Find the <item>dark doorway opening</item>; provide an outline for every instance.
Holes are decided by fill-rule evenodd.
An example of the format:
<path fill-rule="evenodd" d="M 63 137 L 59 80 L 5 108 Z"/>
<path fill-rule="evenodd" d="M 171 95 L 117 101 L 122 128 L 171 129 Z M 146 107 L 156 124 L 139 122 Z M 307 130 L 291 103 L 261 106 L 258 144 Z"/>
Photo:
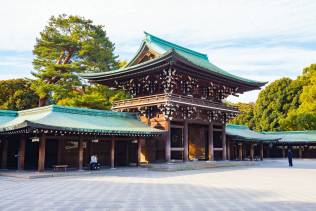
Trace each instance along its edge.
<path fill-rule="evenodd" d="M 138 156 L 137 155 L 137 142 L 131 141 L 127 141 L 123 140 L 125 141 L 116 141 L 115 144 L 115 165 L 118 166 L 125 166 L 136 165 Z"/>
<path fill-rule="evenodd" d="M 214 153 L 214 160 L 219 161 L 217 160 L 222 160 L 222 150 L 215 150 Z"/>
<path fill-rule="evenodd" d="M 36 170 L 38 166 L 38 156 L 39 142 L 31 142 L 33 141 L 29 139 L 26 141 L 25 152 L 25 169 L 28 170 Z"/>
<path fill-rule="evenodd" d="M 10 139 L 8 142 L 8 146 L 7 163 L 7 168 L 10 169 L 17 169 L 17 163 L 18 159 L 17 155 L 18 155 L 19 144 L 19 140 L 17 139 Z"/>
<path fill-rule="evenodd" d="M 45 168 L 47 169 L 51 168 L 58 163 L 57 160 L 57 154 L 58 144 L 58 140 L 53 139 L 49 139 L 46 141 L 45 162 Z"/>
<path fill-rule="evenodd" d="M 214 131 L 213 134 L 213 144 L 214 148 L 222 148 L 223 146 L 222 139 L 223 141 L 222 132 L 220 131 Z"/>

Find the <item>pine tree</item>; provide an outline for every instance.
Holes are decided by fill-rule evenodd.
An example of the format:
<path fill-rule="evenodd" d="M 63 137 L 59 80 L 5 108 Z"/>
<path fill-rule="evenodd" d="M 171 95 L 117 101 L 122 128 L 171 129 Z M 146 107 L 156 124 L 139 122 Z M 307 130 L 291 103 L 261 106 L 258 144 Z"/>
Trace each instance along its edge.
<path fill-rule="evenodd" d="M 44 30 L 40 33 L 40 37 L 36 41 L 33 52 L 35 56 L 33 63 L 35 71 L 31 73 L 38 79 L 33 82 L 32 87 L 39 96 L 39 106 L 43 106 L 47 104 L 48 100 L 52 99 L 56 102 L 67 97 L 69 93 L 81 86 L 82 82 L 77 74 L 89 71 L 94 72 L 108 71 L 118 67 L 117 56 L 114 55 L 114 45 L 107 37 L 103 26 L 99 25 L 94 25 L 92 21 L 78 16 L 68 16 L 64 14 L 56 17 L 52 16 Z"/>

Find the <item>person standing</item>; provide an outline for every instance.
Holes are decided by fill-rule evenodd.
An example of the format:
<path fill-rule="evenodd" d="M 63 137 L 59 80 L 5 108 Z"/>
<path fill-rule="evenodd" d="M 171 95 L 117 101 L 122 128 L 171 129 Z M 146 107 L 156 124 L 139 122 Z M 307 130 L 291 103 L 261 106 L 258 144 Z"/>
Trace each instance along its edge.
<path fill-rule="evenodd" d="M 288 158 L 289 166 L 292 167 L 293 165 L 293 153 L 291 149 L 289 149 L 288 152 Z"/>

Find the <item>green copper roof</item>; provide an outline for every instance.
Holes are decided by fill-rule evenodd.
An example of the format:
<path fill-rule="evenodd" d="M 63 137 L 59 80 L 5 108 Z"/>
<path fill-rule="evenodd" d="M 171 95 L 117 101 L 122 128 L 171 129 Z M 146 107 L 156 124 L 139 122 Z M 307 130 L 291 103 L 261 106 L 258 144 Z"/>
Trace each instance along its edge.
<path fill-rule="evenodd" d="M 260 133 L 250 130 L 247 126 L 241 125 L 228 124 L 226 127 L 226 131 L 227 135 L 237 139 L 239 140 L 243 140 L 247 141 L 255 140 L 268 141 L 277 140 L 279 144 L 280 143 L 289 144 L 299 144 L 316 143 L 316 132 L 315 130 L 303 131 L 293 131 L 271 132 L 262 132 Z"/>
<path fill-rule="evenodd" d="M 112 75 L 116 75 L 126 71 L 129 71 L 135 67 L 138 67 L 149 63 L 154 62 L 160 58 L 165 56 L 175 51 L 177 55 L 185 60 L 190 63 L 198 67 L 210 72 L 230 79 L 237 80 L 241 82 L 257 86 L 262 86 L 267 82 L 261 82 L 244 78 L 230 73 L 220 68 L 209 62 L 208 56 L 205 54 L 186 48 L 170 42 L 148 33 L 144 31 L 145 35 L 145 38 L 141 46 L 135 56 L 131 60 L 125 67 L 118 70 L 111 71 L 98 73 L 89 73 L 81 74 L 82 77 L 89 79 L 94 79 L 98 77 L 108 76 Z M 139 64 L 133 65 L 133 63 L 140 53 L 141 53 L 145 46 L 157 53 L 159 57 Z"/>
<path fill-rule="evenodd" d="M 209 61 L 207 55 L 190 49 L 183 47 L 165 40 L 164 40 L 146 32 L 144 32 L 145 34 L 145 42 L 153 48 L 157 52 L 161 54 L 163 54 L 172 49 L 176 50 L 177 52 L 187 54 L 189 55 L 205 61 Z"/>
<path fill-rule="evenodd" d="M 17 112 L 16 111 L 6 110 L 0 110 L 0 125 L 10 121 L 14 119 L 17 116 Z"/>
<path fill-rule="evenodd" d="M 262 132 L 262 134 L 263 134 L 270 137 L 281 137 L 281 140 L 278 141 L 281 143 L 285 143 L 289 144 L 293 143 L 303 143 L 301 144 L 308 143 L 316 143 L 316 130 L 307 130 L 305 131 L 291 131 L 273 132 Z"/>
<path fill-rule="evenodd" d="M 242 141 L 276 141 L 280 138 L 278 137 L 270 137 L 260 133 L 258 133 L 249 129 L 247 126 L 241 125 L 227 124 L 225 130 L 226 128 L 226 133 L 227 135 L 232 137 L 232 139 L 236 139 Z"/>
<path fill-rule="evenodd" d="M 265 83 L 248 79 L 234 75 L 220 68 L 209 62 L 208 56 L 205 54 L 200 53 L 192 50 L 167 41 L 157 37 L 153 35 L 146 32 L 144 32 L 145 34 L 145 41 L 147 45 L 155 51 L 161 54 L 163 54 L 171 50 L 173 50 L 190 62 L 198 66 L 206 69 L 212 72 L 214 72 L 228 77 L 234 79 L 251 83 Z"/>
<path fill-rule="evenodd" d="M 101 110 L 67 107 L 52 105 L 53 106 L 48 106 L 29 110 L 19 111 L 16 118 L 6 123 L 0 125 L 0 132 L 4 132 L 27 127 L 49 129 L 64 130 L 76 132 L 82 132 L 105 133 L 119 135 L 159 135 L 164 131 L 147 126 L 140 121 L 135 113 L 105 111 Z"/>

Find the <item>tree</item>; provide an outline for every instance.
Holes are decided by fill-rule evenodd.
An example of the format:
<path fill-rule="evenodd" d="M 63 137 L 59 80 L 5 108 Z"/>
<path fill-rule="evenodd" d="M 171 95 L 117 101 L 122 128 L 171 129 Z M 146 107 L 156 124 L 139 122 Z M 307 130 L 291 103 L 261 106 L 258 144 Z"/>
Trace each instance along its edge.
<path fill-rule="evenodd" d="M 110 89 L 106 86 L 98 85 L 90 85 L 92 86 L 85 87 L 84 90 L 75 90 L 70 93 L 68 98 L 65 98 L 57 102 L 58 106 L 59 105 L 90 108 L 97 109 L 111 109 L 111 108 L 113 101 L 125 99 L 127 97 L 123 91 L 115 90 L 115 91 Z"/>
<path fill-rule="evenodd" d="M 124 60 L 120 60 L 118 64 L 119 68 L 124 68 L 128 63 L 128 61 Z"/>
<path fill-rule="evenodd" d="M 297 109 L 300 103 L 299 101 L 299 97 L 302 91 L 302 84 L 298 81 L 294 81 L 289 78 L 282 78 L 275 81 L 269 85 L 263 90 L 259 94 L 254 110 L 254 115 L 256 130 L 261 131 L 273 131 L 282 130 L 281 123 L 286 117 L 289 112 L 294 109 Z"/>
<path fill-rule="evenodd" d="M 311 66 L 304 69 L 303 71 L 303 75 L 296 79 L 304 85 L 302 91 L 301 95 L 299 96 L 300 104 L 298 108 L 294 110 L 290 111 L 286 119 L 282 123 L 283 128 L 290 130 L 316 130 L 316 64 L 312 64 Z"/>
<path fill-rule="evenodd" d="M 35 92 L 31 89 L 31 80 L 27 79 L 15 79 L 11 80 L 4 80 L 0 81 L 0 109 L 9 110 L 17 110 L 28 109 L 32 108 L 37 107 L 38 97 Z"/>
<path fill-rule="evenodd" d="M 233 119 L 229 123 L 241 125 L 245 125 L 249 127 L 251 129 L 255 128 L 254 117 L 254 113 L 253 113 L 255 105 L 254 103 L 237 103 L 235 104 L 231 103 L 231 105 L 236 106 L 241 113 Z"/>
<path fill-rule="evenodd" d="M 56 102 L 64 98 L 69 98 L 68 94 L 71 93 L 83 84 L 77 74 L 88 71 L 95 72 L 108 71 L 118 67 L 117 56 L 114 55 L 114 44 L 108 38 L 102 25 L 94 25 L 92 21 L 78 16 L 68 16 L 63 14 L 56 17 L 52 16 L 44 30 L 40 33 L 40 37 L 36 39 L 36 43 L 34 47 L 33 53 L 35 57 L 33 61 L 35 72 L 31 73 L 38 79 L 32 83 L 32 87 L 36 92 L 40 98 L 39 102 L 39 106 L 45 105 L 50 97 Z"/>

